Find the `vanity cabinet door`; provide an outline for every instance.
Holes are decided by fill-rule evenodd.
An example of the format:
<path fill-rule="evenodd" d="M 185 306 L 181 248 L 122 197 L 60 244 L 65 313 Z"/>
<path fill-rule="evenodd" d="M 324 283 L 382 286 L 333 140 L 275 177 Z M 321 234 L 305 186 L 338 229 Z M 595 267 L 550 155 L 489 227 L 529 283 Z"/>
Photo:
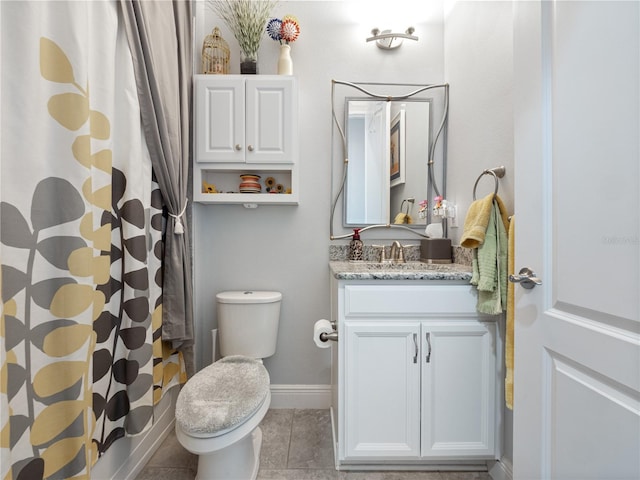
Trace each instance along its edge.
<path fill-rule="evenodd" d="M 452 321 L 448 322 L 422 322 L 422 421 L 421 434 L 422 456 L 434 459 L 469 458 L 494 458 L 494 449 L 496 378 L 495 350 L 496 340 L 496 326 L 494 322 L 485 323 L 473 321 Z"/>
<path fill-rule="evenodd" d="M 420 454 L 420 324 L 416 322 L 345 322 L 345 333 L 346 345 L 344 359 L 345 432 L 344 436 L 346 457 L 353 460 L 368 458 L 379 460 L 386 458 L 402 457 L 406 459 L 418 459 Z"/>

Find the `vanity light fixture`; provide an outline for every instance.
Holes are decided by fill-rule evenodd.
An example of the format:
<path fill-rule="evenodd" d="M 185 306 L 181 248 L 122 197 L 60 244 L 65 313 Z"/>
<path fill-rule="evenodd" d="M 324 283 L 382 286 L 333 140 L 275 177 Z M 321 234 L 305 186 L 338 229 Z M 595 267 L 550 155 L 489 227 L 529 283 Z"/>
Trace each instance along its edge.
<path fill-rule="evenodd" d="M 398 48 L 402 45 L 404 39 L 418 41 L 418 37 L 413 35 L 415 29 L 412 27 L 408 27 L 405 33 L 395 33 L 390 30 L 385 30 L 381 31 L 377 28 L 371 29 L 372 36 L 366 39 L 367 42 L 376 41 L 376 45 L 380 48 L 386 50 L 392 50 Z"/>

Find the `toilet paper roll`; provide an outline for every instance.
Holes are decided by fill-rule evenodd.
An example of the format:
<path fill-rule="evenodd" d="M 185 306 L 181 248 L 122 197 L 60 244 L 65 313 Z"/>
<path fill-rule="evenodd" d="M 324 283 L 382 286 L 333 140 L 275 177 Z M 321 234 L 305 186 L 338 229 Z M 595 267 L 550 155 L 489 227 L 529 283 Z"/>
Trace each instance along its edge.
<path fill-rule="evenodd" d="M 315 322 L 314 327 L 313 335 L 314 341 L 317 347 L 322 348 L 328 348 L 331 346 L 329 341 L 323 342 L 320 338 L 321 333 L 331 333 L 334 331 L 329 321 L 325 319 L 322 319 Z"/>

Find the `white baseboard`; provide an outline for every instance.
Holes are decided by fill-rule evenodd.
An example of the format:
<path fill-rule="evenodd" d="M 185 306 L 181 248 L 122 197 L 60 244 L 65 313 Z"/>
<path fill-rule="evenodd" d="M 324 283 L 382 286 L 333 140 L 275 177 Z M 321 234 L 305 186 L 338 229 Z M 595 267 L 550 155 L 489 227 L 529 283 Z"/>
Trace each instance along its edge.
<path fill-rule="evenodd" d="M 488 464 L 489 474 L 493 480 L 512 480 L 513 476 L 512 465 L 507 459 L 503 458 L 501 461 L 497 461 Z"/>
<path fill-rule="evenodd" d="M 331 385 L 312 385 L 283 384 L 279 385 L 271 385 L 271 408 L 278 409 L 292 408 L 301 409 L 328 409 L 331 405 L 331 394 L 332 390 Z"/>
<path fill-rule="evenodd" d="M 155 421 L 152 427 L 144 433 L 134 437 L 127 437 L 116 440 L 91 470 L 91 480 L 134 480 L 138 475 L 174 427 L 175 417 L 175 402 L 179 388 L 172 388 L 154 409 Z"/>

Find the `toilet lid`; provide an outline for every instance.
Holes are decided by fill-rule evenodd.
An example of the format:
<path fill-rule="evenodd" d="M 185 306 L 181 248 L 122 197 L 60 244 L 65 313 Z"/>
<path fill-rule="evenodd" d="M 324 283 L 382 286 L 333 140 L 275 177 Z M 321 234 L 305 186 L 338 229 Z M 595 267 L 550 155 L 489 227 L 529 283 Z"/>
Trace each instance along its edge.
<path fill-rule="evenodd" d="M 258 291 L 249 290 L 245 291 L 233 291 L 221 292 L 216 295 L 216 299 L 218 303 L 243 304 L 258 304 L 273 303 L 281 301 L 283 295 L 279 292 L 271 291 Z"/>
<path fill-rule="evenodd" d="M 190 378 L 180 391 L 176 405 L 176 421 L 185 433 L 204 434 L 211 434 L 240 425 L 260 407 L 269 391 L 270 379 L 267 371 L 261 362 L 252 358 L 237 355 L 225 357 L 200 371 Z"/>

